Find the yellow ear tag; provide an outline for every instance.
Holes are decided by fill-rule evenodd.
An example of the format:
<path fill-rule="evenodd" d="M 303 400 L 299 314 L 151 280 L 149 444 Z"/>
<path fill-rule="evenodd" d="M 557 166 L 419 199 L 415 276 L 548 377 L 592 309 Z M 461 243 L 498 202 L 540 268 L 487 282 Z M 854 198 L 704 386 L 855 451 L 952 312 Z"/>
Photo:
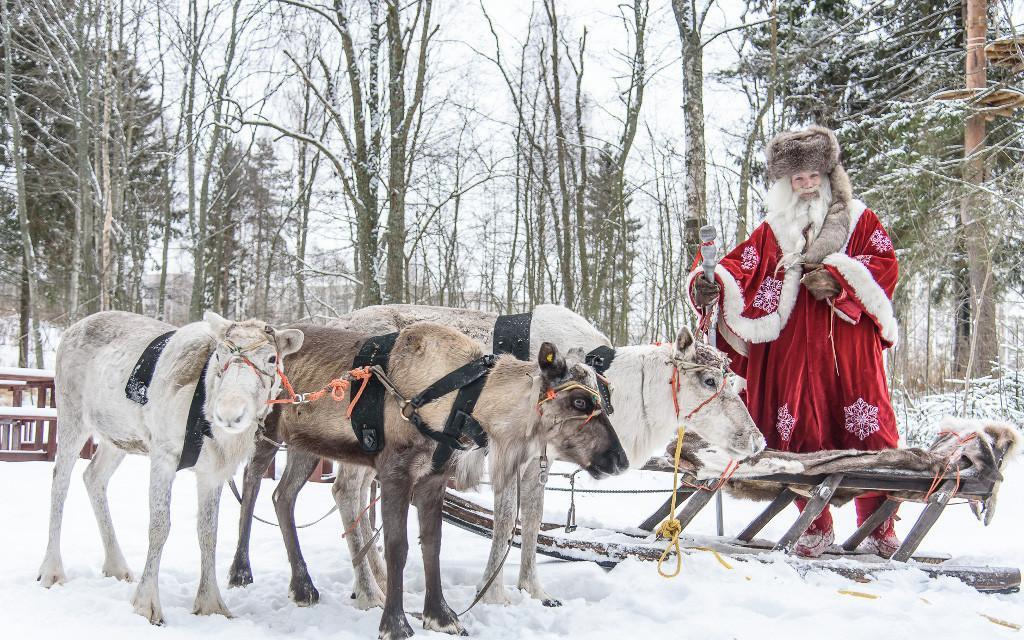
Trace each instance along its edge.
<path fill-rule="evenodd" d="M 548 353 L 546 359 L 548 363 L 552 363 L 553 361 L 553 353 Z"/>

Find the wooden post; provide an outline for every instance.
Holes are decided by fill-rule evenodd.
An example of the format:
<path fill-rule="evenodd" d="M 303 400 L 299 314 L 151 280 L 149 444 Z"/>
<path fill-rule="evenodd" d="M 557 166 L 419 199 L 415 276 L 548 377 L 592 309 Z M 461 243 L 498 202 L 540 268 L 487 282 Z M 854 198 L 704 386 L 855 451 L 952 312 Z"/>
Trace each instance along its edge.
<path fill-rule="evenodd" d="M 975 109 L 968 117 L 965 128 L 963 177 L 967 191 L 963 196 L 960 213 L 969 268 L 971 321 L 969 343 L 958 363 L 958 372 L 966 378 L 991 374 L 998 357 L 998 350 L 990 226 L 985 216 L 988 212 L 979 187 L 985 181 L 985 155 L 986 115 Z M 987 0 L 968 0 L 965 21 L 966 46 L 965 83 L 968 90 L 984 90 L 987 86 L 987 60 L 985 52 L 987 29 Z"/>

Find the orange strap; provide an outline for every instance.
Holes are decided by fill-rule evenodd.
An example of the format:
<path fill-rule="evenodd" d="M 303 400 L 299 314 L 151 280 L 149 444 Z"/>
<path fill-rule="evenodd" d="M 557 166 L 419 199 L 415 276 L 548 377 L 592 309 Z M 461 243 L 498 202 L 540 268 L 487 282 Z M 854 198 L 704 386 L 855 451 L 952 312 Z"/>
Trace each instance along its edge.
<path fill-rule="evenodd" d="M 350 418 L 355 407 L 362 395 L 369 381 L 373 374 L 369 367 L 361 367 L 350 371 L 349 375 L 356 379 L 361 380 L 362 382 L 359 389 L 347 408 L 346 416 Z"/>
<path fill-rule="evenodd" d="M 363 516 L 378 502 L 382 499 L 382 495 L 378 495 L 375 499 L 368 504 L 360 513 L 350 526 L 346 530 L 342 535 L 343 540 L 347 535 L 351 533 L 358 524 Z"/>
<path fill-rule="evenodd" d="M 952 451 L 946 461 L 943 469 L 935 475 L 929 489 L 923 498 L 926 503 L 932 495 L 937 489 L 945 476 L 949 472 L 959 448 L 977 437 L 977 432 L 973 432 L 963 436 L 956 432 L 943 431 L 938 435 L 951 435 L 955 437 L 957 441 L 957 448 Z M 956 481 L 952 495 L 955 496 L 959 489 L 961 480 L 959 464 L 956 469 Z"/>

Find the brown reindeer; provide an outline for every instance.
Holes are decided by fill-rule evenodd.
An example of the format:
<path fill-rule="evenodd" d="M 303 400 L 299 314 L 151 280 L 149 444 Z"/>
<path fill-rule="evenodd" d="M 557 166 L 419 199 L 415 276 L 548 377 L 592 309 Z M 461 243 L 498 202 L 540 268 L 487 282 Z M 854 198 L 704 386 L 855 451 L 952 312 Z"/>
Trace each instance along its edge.
<path fill-rule="evenodd" d="M 407 638 L 413 633 L 403 610 L 403 571 L 408 552 L 407 523 L 409 503 L 417 506 L 426 582 L 423 616 L 424 628 L 455 634 L 466 634 L 457 617 L 445 601 L 441 589 L 439 562 L 442 499 L 446 478 L 452 473 L 470 485 L 482 474 L 483 455 L 457 451 L 445 469 L 433 470 L 430 462 L 436 443 L 420 433 L 402 415 L 398 400 L 390 396 L 384 409 L 385 447 L 377 454 L 363 452 L 346 416 L 348 400 L 279 406 L 269 417 L 290 446 L 350 464 L 374 467 L 380 480 L 387 580 L 380 638 Z M 597 478 L 626 470 L 627 458 L 600 404 L 594 370 L 580 363 L 568 364 L 551 343 L 542 344 L 536 365 L 507 356 L 498 358 L 486 379 L 473 415 L 488 436 L 491 478 L 512 481 L 523 464 L 548 446 L 556 456 L 577 463 Z M 418 323 L 401 331 L 389 356 L 388 375 L 402 396 L 409 399 L 446 374 L 482 356 L 482 349 L 473 339 L 439 324 Z M 318 389 L 348 369 L 367 336 L 345 330 L 304 325 L 304 346 L 286 361 L 293 387 L 300 390 Z M 420 417 L 436 431 L 443 427 L 456 394 L 451 393 L 419 409 Z M 287 549 L 292 563 L 303 563 L 295 542 Z M 277 489 L 287 495 L 289 484 L 304 479 L 284 477 Z M 306 575 L 305 566 L 293 567 L 293 575 Z M 278 515 L 288 511 L 288 505 L 278 505 Z"/>

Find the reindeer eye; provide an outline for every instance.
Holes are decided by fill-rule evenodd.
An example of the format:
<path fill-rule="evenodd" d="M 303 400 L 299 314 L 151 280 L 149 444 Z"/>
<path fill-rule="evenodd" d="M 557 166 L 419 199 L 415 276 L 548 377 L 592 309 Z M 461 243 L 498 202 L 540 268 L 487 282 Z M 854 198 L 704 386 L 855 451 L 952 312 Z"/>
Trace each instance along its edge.
<path fill-rule="evenodd" d="M 271 355 L 268 359 L 268 363 L 273 364 L 277 363 L 277 358 L 276 353 L 275 355 Z"/>
<path fill-rule="evenodd" d="M 716 381 L 713 377 L 709 377 L 703 380 L 705 386 L 710 387 L 708 388 L 716 389 L 718 385 Z"/>
<path fill-rule="evenodd" d="M 573 407 L 581 412 L 585 412 L 590 410 L 588 401 L 584 398 L 577 398 L 573 400 Z"/>

